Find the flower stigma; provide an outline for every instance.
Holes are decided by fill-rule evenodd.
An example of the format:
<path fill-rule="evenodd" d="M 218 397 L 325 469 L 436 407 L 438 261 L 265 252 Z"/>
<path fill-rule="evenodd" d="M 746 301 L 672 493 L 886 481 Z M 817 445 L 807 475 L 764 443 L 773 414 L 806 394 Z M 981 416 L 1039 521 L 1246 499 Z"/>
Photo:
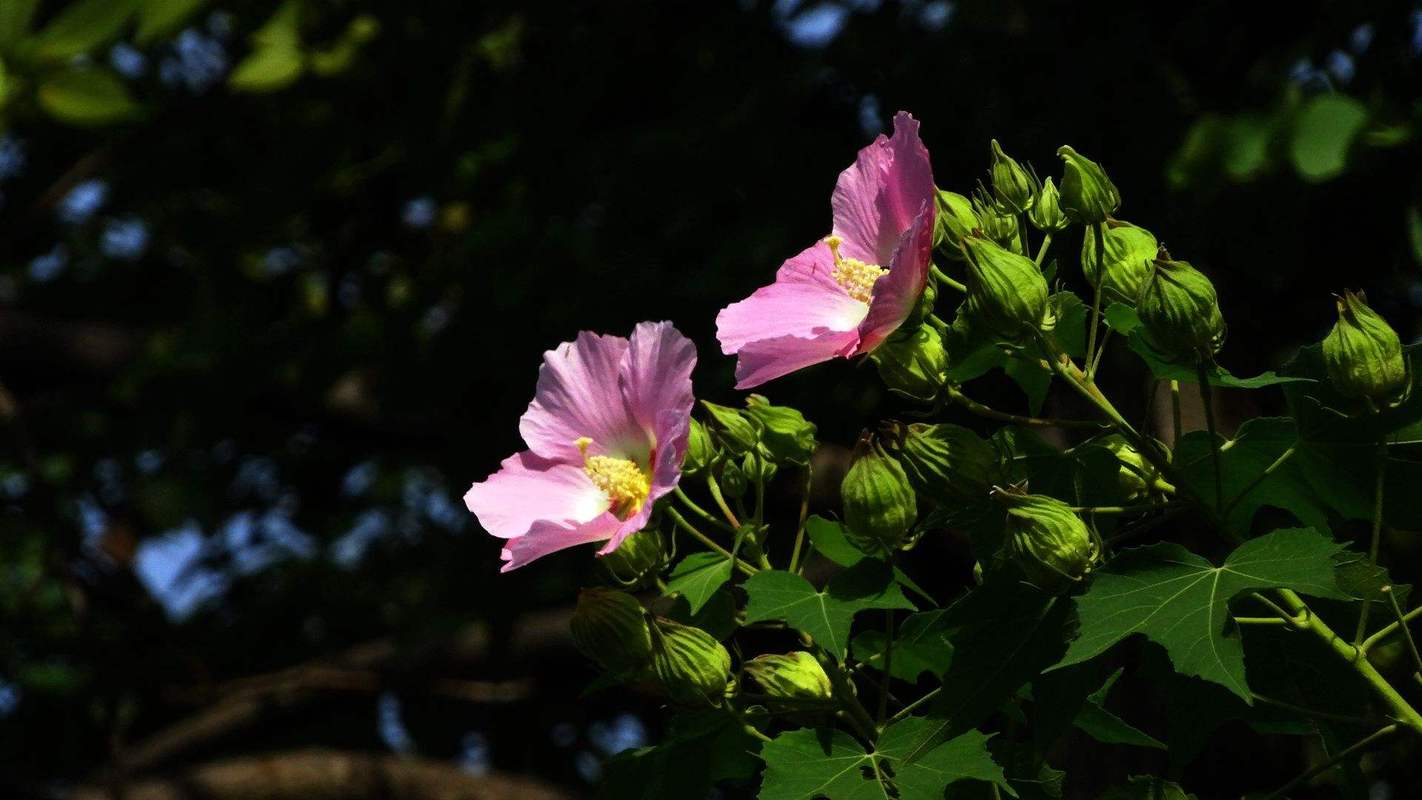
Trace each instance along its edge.
<path fill-rule="evenodd" d="M 823 240 L 831 250 L 835 264 L 832 277 L 840 286 L 844 288 L 849 296 L 868 305 L 872 298 L 874 285 L 881 276 L 888 273 L 887 269 L 852 258 L 843 257 L 840 252 L 842 241 L 840 237 L 832 235 Z"/>
<path fill-rule="evenodd" d="M 626 519 L 636 513 L 646 501 L 650 492 L 650 480 L 637 464 L 629 459 L 603 455 L 588 455 L 588 449 L 593 441 L 587 437 L 580 437 L 575 442 L 584 459 L 584 471 L 596 487 L 606 495 L 611 504 L 610 511 L 620 519 Z"/>

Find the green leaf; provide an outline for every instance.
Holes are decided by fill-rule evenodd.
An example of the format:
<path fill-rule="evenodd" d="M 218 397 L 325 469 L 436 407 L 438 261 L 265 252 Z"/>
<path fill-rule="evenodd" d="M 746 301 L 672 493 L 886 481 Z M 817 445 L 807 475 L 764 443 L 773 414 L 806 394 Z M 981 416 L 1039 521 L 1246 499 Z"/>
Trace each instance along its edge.
<path fill-rule="evenodd" d="M 1068 290 L 1051 295 L 1048 300 L 1051 308 L 1056 317 L 1056 325 L 1051 334 L 1057 345 L 1070 355 L 1077 358 L 1084 357 L 1087 340 L 1086 330 L 1089 319 L 1090 309 L 1080 297 Z"/>
<path fill-rule="evenodd" d="M 675 718 L 665 739 L 658 745 L 624 752 L 611 759 L 606 766 L 606 774 L 597 796 L 609 800 L 663 800 L 667 798 L 705 798 L 720 780 L 750 780 L 759 765 L 756 755 L 761 743 L 753 738 L 730 716 L 718 711 L 687 713 Z"/>
<path fill-rule="evenodd" d="M 1199 382 L 1198 372 L 1193 365 L 1179 364 L 1167 361 L 1150 347 L 1140 330 L 1140 321 L 1135 309 L 1120 303 L 1112 303 L 1105 312 L 1106 323 L 1114 330 L 1127 336 L 1129 347 L 1142 358 L 1156 378 L 1195 384 Z M 1281 375 L 1269 370 L 1253 377 L 1239 378 L 1217 364 L 1211 364 L 1206 371 L 1206 378 L 1211 386 L 1241 389 L 1258 389 L 1281 384 L 1311 382 L 1311 377 Z"/>
<path fill-rule="evenodd" d="M 268 92 L 284 88 L 299 78 L 304 68 L 304 55 L 299 49 L 280 46 L 266 46 L 255 50 L 242 60 L 229 76 L 229 84 L 235 91 Z"/>
<path fill-rule="evenodd" d="M 910 615 L 900 623 L 895 637 L 891 663 L 892 676 L 909 683 L 916 682 L 925 671 L 938 676 L 947 670 L 952 660 L 953 648 L 947 637 L 947 612 L 941 608 L 931 611 Z M 855 659 L 881 670 L 885 639 L 883 631 L 869 629 L 855 637 L 851 646 Z"/>
<path fill-rule="evenodd" d="M 1118 668 L 1097 691 L 1088 696 L 1075 718 L 1074 725 L 1097 741 L 1107 744 L 1118 744 L 1160 749 L 1167 749 L 1164 744 L 1126 722 L 1105 708 L 1106 697 L 1114 684 L 1120 677 L 1122 670 Z"/>
<path fill-rule="evenodd" d="M 1406 221 L 1408 237 L 1414 262 L 1422 267 L 1422 212 L 1416 204 L 1409 206 L 1406 211 Z"/>
<path fill-rule="evenodd" d="M 39 0 L 5 0 L 0 6 L 0 47 L 11 45 L 29 33 L 33 19 Z"/>
<path fill-rule="evenodd" d="M 816 551 L 831 561 L 841 566 L 851 566 L 866 558 L 865 554 L 848 541 L 842 524 L 814 514 L 808 518 L 806 524 L 806 531 Z"/>
<path fill-rule="evenodd" d="M 799 729 L 782 734 L 763 746 L 761 755 L 767 764 L 758 800 L 886 800 L 941 800 L 946 787 L 963 780 L 977 780 L 996 785 L 1009 796 L 1017 796 L 987 749 L 988 736 L 973 730 L 940 745 L 913 763 L 906 763 L 906 755 L 913 742 L 922 737 L 925 720 L 911 717 L 889 726 L 882 733 L 873 752 L 866 752 L 850 735 L 831 729 Z"/>
<path fill-rule="evenodd" d="M 1175 543 L 1162 543 L 1123 551 L 1096 574 L 1088 591 L 1076 600 L 1081 631 L 1057 666 L 1066 666 L 1092 659 L 1127 637 L 1139 632 L 1164 647 L 1177 671 L 1221 684 L 1248 703 L 1252 700 L 1245 678 L 1243 649 L 1238 638 L 1225 635 L 1229 600 L 1248 589 L 1289 588 L 1318 598 L 1347 599 L 1337 586 L 1334 571 L 1337 557 L 1344 551 L 1344 546 L 1310 529 L 1283 529 L 1247 542 L 1230 554 L 1219 568 Z"/>
<path fill-rule="evenodd" d="M 41 30 L 37 37 L 37 54 L 46 59 L 63 60 L 86 52 L 118 36 L 137 8 L 137 0 L 77 0 L 66 7 Z"/>
<path fill-rule="evenodd" d="M 209 0 L 143 0 L 138 10 L 139 20 L 133 44 L 144 46 L 151 44 L 179 30 L 192 16 L 206 5 Z"/>
<path fill-rule="evenodd" d="M 1359 102 L 1344 94 L 1319 94 L 1308 102 L 1295 120 L 1290 147 L 1290 155 L 1296 169 L 1302 178 L 1309 181 L 1324 181 L 1340 175 L 1345 168 L 1348 153 L 1353 143 L 1368 121 L 1368 110 Z"/>
<path fill-rule="evenodd" d="M 828 652 L 842 661 L 848 648 L 850 627 L 856 612 L 872 609 L 914 609 L 913 604 L 904 596 L 887 564 L 881 561 L 866 559 L 831 579 L 824 591 L 818 591 L 804 578 L 785 571 L 764 570 L 750 577 L 744 584 L 748 597 L 745 621 L 783 620 L 793 627 L 809 635 Z"/>
<path fill-rule="evenodd" d="M 100 125 L 131 118 L 138 114 L 140 108 L 130 97 L 126 87 L 118 77 L 107 69 L 99 67 L 76 67 L 53 75 L 38 88 L 38 98 L 41 106 L 56 119 L 75 125 Z"/>
<path fill-rule="evenodd" d="M 668 591 L 681 594 L 688 602 L 691 614 L 697 614 L 718 589 L 730 579 L 732 572 L 732 561 L 716 553 L 699 552 L 686 556 L 671 571 L 668 581 Z"/>
<path fill-rule="evenodd" d="M 1284 387 L 1285 395 L 1303 438 L 1315 442 L 1371 445 L 1383 440 L 1397 445 L 1422 440 L 1422 343 L 1404 346 L 1403 354 L 1407 361 L 1411 384 L 1405 400 L 1394 407 L 1381 408 L 1373 414 L 1354 401 L 1337 394 L 1327 381 L 1320 343 L 1303 347 L 1281 371 L 1286 375 L 1312 379 L 1312 383 L 1293 384 Z"/>

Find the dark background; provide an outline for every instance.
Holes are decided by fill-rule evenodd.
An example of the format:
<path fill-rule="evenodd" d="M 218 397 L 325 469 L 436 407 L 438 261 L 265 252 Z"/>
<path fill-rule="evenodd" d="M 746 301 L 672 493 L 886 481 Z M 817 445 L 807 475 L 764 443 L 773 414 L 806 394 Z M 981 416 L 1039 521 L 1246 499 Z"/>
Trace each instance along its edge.
<path fill-rule="evenodd" d="M 657 736 L 655 702 L 616 692 L 578 697 L 594 674 L 566 641 L 565 612 L 590 570 L 590 549 L 569 551 L 500 577 L 497 546 L 462 508 L 461 493 L 519 447 L 516 422 L 532 394 L 540 354 L 584 328 L 625 335 L 639 319 L 670 319 L 698 344 L 697 395 L 733 404 L 731 363 L 714 345 L 714 313 L 768 280 L 781 261 L 825 233 L 834 178 L 900 108 L 921 120 L 939 186 L 967 193 L 985 173 L 992 136 L 1044 176 L 1061 174 L 1053 151 L 1064 142 L 1103 163 L 1126 198 L 1121 213 L 1214 277 L 1231 331 L 1221 362 L 1241 376 L 1278 366 L 1297 345 L 1318 340 L 1334 320 L 1330 292 L 1359 287 L 1411 342 L 1422 303 L 1418 104 L 1422 21 L 1415 3 L 1245 3 L 905 2 L 549 3 L 314 0 L 300 8 L 301 48 L 328 53 L 348 39 L 353 21 L 379 28 L 343 65 L 256 92 L 227 84 L 275 3 L 203 3 L 170 34 L 136 46 L 129 28 L 89 49 L 87 59 L 120 75 L 138 108 L 128 118 L 77 126 L 33 99 L 21 58 L 0 122 L 0 372 L 6 440 L 0 453 L 0 796 L 40 796 L 126 773 L 161 775 L 218 759 L 319 747 L 341 752 L 418 754 L 476 774 L 528 776 L 584 794 L 610 752 Z M 827 442 L 847 445 L 883 401 L 873 370 L 840 362 L 774 382 L 763 391 L 806 412 Z M 1297 739 L 1272 753 L 1257 732 L 1232 726 L 1183 777 L 1203 797 L 1276 787 L 1303 766 Z M 1164 762 L 1145 750 L 1068 771 L 1071 797 Z M 971 562 L 929 547 L 913 567 L 951 599 Z M 1339 146 L 1332 118 L 1301 123 L 1301 108 L 1328 94 L 1364 115 Z M 1348 154 L 1344 167 L 1317 175 L 1308 154 L 1315 139 Z M 984 397 L 1019 412 L 1024 401 L 1005 380 L 987 378 Z M 1243 414 L 1278 410 L 1278 395 L 1263 392 Z M 1115 389 L 1139 396 L 1143 384 L 1123 367 Z M 1069 284 L 1080 236 L 1059 248 Z M 42 3 L 39 25 L 66 4 Z M 1246 765 L 1260 785 L 1238 786 Z"/>

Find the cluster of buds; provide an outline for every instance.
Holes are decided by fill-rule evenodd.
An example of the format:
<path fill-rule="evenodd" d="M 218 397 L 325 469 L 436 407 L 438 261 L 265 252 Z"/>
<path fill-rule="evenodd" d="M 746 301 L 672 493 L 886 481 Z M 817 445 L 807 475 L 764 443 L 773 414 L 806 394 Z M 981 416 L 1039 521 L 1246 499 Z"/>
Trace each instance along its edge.
<path fill-rule="evenodd" d="M 1002 479 L 1003 471 L 1000 454 L 993 445 L 965 427 L 948 423 L 938 424 L 913 423 L 908 425 L 894 424 L 888 434 L 897 444 L 899 460 L 915 493 L 941 505 L 952 506 L 975 502 L 987 497 L 989 490 Z"/>
<path fill-rule="evenodd" d="M 1054 327 L 1055 317 L 1048 301 L 1048 287 L 1045 277 L 1032 260 L 1002 247 L 986 238 L 970 237 L 964 243 L 968 257 L 966 310 L 973 323 L 982 325 L 993 334 L 1011 341 L 1017 341 Z"/>
<path fill-rule="evenodd" d="M 1141 293 L 1137 308 L 1147 342 L 1160 355 L 1170 361 L 1195 364 L 1210 363 L 1223 344 L 1226 328 L 1218 303 L 1215 289 L 1209 278 L 1186 262 L 1172 260 L 1163 253 L 1152 262 L 1152 271 Z"/>
<path fill-rule="evenodd" d="M 586 655 L 611 674 L 626 678 L 653 681 L 672 701 L 689 706 L 715 706 L 721 704 L 731 680 L 731 656 L 723 645 L 704 630 L 648 614 L 633 596 L 621 591 L 596 587 L 582 590 L 571 623 L 574 644 Z"/>
<path fill-rule="evenodd" d="M 692 419 L 687 454 L 683 463 L 683 474 L 693 476 L 703 474 L 717 477 L 726 496 L 737 497 L 744 495 L 750 485 L 767 482 L 776 474 L 779 465 L 806 466 L 816 446 L 816 426 L 806 420 L 799 411 L 789 407 L 773 405 L 763 396 L 753 394 L 748 396 L 745 409 L 738 409 L 701 401 L 712 420 L 710 427 Z"/>
<path fill-rule="evenodd" d="M 939 189 L 936 193 L 937 211 L 933 245 L 935 249 L 942 249 L 954 258 L 962 258 L 962 241 L 983 226 L 976 212 L 973 201 L 961 194 Z"/>
<path fill-rule="evenodd" d="M 903 466 L 870 435 L 863 435 L 856 447 L 854 461 L 840 485 L 847 537 L 859 550 L 872 555 L 889 553 L 905 545 L 917 519 L 917 499 Z"/>
<path fill-rule="evenodd" d="M 1084 579 L 1100 559 L 1101 551 L 1099 542 L 1084 522 L 1066 503 L 1045 495 L 1033 495 L 1016 488 L 994 488 L 992 495 L 1007 508 L 1007 523 L 1004 555 L 1022 574 L 1027 582 L 1049 593 L 1060 594 Z"/>
<path fill-rule="evenodd" d="M 1399 336 L 1383 318 L 1368 306 L 1364 293 L 1346 292 L 1337 299 L 1338 320 L 1322 344 L 1322 354 L 1329 382 L 1338 393 L 1349 398 L 1363 400 L 1374 407 L 1390 405 L 1406 398 L 1410 384 L 1407 366 Z"/>

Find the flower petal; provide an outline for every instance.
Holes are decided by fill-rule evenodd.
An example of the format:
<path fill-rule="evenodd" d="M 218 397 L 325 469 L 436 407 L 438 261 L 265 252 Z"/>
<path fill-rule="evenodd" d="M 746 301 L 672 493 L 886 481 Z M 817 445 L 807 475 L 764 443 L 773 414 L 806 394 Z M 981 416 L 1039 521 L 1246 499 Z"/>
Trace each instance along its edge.
<path fill-rule="evenodd" d="M 525 535 L 507 541 L 501 555 L 505 562 L 500 572 L 507 572 L 525 565 L 548 554 L 579 545 L 606 540 L 616 532 L 621 524 L 612 513 L 605 513 L 590 521 L 579 525 L 567 525 L 546 521 L 537 522 Z"/>
<path fill-rule="evenodd" d="M 657 432 L 659 415 L 669 411 L 689 419 L 694 402 L 691 377 L 696 361 L 695 346 L 669 322 L 642 322 L 635 327 L 621 367 L 621 395 L 633 418 L 659 447 L 665 444 Z"/>
<path fill-rule="evenodd" d="M 482 482 L 474 483 L 463 498 L 467 508 L 478 517 L 480 524 L 493 536 L 508 539 L 524 536 L 539 523 L 549 521 L 570 524 L 585 523 L 608 511 L 610 503 L 606 495 L 593 484 L 580 466 L 546 460 L 526 450 L 505 459 L 498 471 Z"/>
<path fill-rule="evenodd" d="M 742 347 L 737 354 L 736 389 L 749 389 L 808 366 L 853 353 L 858 342 L 858 332 L 852 331 L 825 331 L 813 337 L 785 336 L 751 342 Z"/>
<path fill-rule="evenodd" d="M 834 264 L 828 247 L 820 241 L 785 263 L 778 272 L 774 283 L 756 290 L 750 297 L 726 307 L 717 316 L 717 336 L 725 354 L 736 354 L 750 343 L 789 336 L 810 339 L 829 331 L 851 331 L 857 329 L 868 312 L 867 305 L 851 297 L 829 276 Z"/>
<path fill-rule="evenodd" d="M 934 199 L 934 188 L 929 154 L 918 135 L 919 123 L 907 112 L 899 112 L 894 119 L 893 137 L 880 136 L 867 147 L 861 150 L 855 163 L 839 176 L 832 198 L 833 232 L 844 240 L 842 252 L 849 257 L 880 265 L 888 264 L 903 234 L 910 228 L 923 203 Z"/>
<path fill-rule="evenodd" d="M 601 453 L 644 446 L 638 427 L 628 411 L 618 387 L 622 360 L 629 347 L 628 339 L 583 331 L 574 341 L 547 352 L 540 370 L 534 399 L 520 420 L 520 433 L 531 450 L 544 458 L 581 463 L 582 458 L 576 443 L 581 436 L 594 441 L 593 453 Z"/>
<path fill-rule="evenodd" d="M 932 238 L 936 208 L 930 200 L 923 205 L 909 230 L 901 240 L 890 261 L 889 272 L 879 278 L 874 287 L 869 311 L 859 329 L 860 341 L 857 352 L 870 352 L 899 327 L 912 312 L 923 294 L 931 270 Z"/>

